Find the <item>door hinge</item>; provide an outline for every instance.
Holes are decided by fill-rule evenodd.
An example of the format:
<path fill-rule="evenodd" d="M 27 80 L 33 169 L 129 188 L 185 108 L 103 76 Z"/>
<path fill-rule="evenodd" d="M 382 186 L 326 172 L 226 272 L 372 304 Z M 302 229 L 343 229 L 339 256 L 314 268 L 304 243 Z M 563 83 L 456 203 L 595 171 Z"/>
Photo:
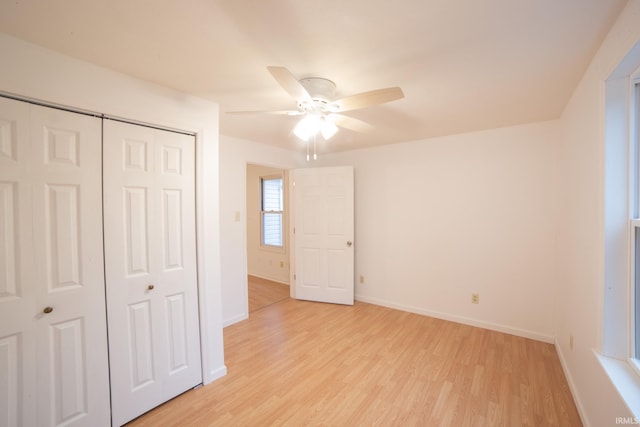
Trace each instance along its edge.
<path fill-rule="evenodd" d="M 294 281 L 296 280 L 296 274 L 293 275 Z"/>

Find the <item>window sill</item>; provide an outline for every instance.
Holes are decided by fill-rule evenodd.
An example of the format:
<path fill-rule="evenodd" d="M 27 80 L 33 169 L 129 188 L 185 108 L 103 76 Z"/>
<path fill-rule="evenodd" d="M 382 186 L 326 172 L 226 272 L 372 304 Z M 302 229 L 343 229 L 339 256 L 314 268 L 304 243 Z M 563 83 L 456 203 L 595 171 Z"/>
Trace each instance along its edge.
<path fill-rule="evenodd" d="M 261 244 L 260 246 L 260 250 L 273 253 L 282 254 L 286 254 L 286 249 L 283 245 L 282 247 L 269 245 L 265 245 Z"/>
<path fill-rule="evenodd" d="M 627 361 L 624 361 L 605 356 L 595 351 L 596 357 L 625 402 L 627 406 L 636 418 L 640 420 L 640 377 Z"/>

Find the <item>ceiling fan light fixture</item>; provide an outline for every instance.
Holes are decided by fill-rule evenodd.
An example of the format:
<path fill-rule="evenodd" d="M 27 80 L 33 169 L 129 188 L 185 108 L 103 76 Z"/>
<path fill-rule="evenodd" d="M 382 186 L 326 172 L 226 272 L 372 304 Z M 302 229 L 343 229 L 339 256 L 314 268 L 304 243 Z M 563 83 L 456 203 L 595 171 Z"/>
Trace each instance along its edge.
<path fill-rule="evenodd" d="M 338 127 L 333 123 L 329 121 L 324 117 L 316 114 L 307 114 L 300 120 L 294 128 L 293 132 L 296 136 L 304 141 L 308 141 L 312 137 L 320 133 L 325 140 L 328 140 L 338 132 Z"/>
<path fill-rule="evenodd" d="M 293 131 L 296 136 L 304 141 L 308 141 L 310 137 L 318 133 L 320 129 L 321 125 L 321 121 L 319 117 L 315 115 L 311 114 L 307 114 L 298 122 Z"/>
<path fill-rule="evenodd" d="M 320 131 L 322 135 L 325 140 L 329 140 L 331 137 L 335 135 L 338 130 L 338 128 L 334 123 L 330 122 L 325 119 L 322 123 L 320 130 Z"/>

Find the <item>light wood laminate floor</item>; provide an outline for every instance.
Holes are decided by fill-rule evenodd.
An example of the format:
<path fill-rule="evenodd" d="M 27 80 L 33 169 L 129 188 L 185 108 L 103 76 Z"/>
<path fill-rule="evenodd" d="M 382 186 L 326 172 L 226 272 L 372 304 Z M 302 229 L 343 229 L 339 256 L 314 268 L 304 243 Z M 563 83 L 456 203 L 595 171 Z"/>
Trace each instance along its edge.
<path fill-rule="evenodd" d="M 248 289 L 249 311 L 250 313 L 290 297 L 290 287 L 287 285 L 253 276 L 248 276 Z"/>
<path fill-rule="evenodd" d="M 226 328 L 224 334 L 227 375 L 211 384 L 186 393 L 132 422 L 131 426 L 302 426 L 577 426 L 581 423 L 553 345 L 514 336 L 358 302 L 353 307 L 284 299 L 252 313 L 249 319 Z"/>

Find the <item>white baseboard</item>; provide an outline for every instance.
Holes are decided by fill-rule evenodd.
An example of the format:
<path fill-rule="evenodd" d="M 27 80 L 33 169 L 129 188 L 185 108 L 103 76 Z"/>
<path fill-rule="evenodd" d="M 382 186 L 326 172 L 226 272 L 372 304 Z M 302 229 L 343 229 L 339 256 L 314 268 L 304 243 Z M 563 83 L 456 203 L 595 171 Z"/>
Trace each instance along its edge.
<path fill-rule="evenodd" d="M 215 381 L 216 380 L 223 377 L 227 375 L 227 370 L 226 365 L 223 365 L 219 367 L 210 371 L 204 382 L 203 380 L 203 385 L 205 385 Z"/>
<path fill-rule="evenodd" d="M 364 302 L 404 311 L 450 321 L 463 324 L 482 328 L 496 331 L 544 342 L 551 344 L 555 344 L 555 337 L 550 335 L 489 322 L 481 321 L 461 316 L 457 316 L 416 307 L 391 302 L 384 300 L 356 295 L 355 300 Z"/>
<path fill-rule="evenodd" d="M 290 286 L 290 284 L 289 282 L 285 282 L 274 278 L 256 274 L 250 273 L 247 274 L 250 276 L 251 276 L 262 279 L 267 280 L 285 285 Z"/>
<path fill-rule="evenodd" d="M 225 319 L 222 324 L 224 328 L 244 320 L 248 319 L 248 315 L 247 313 L 243 313 L 241 314 L 233 317 L 229 319 Z"/>
<path fill-rule="evenodd" d="M 569 370 L 568 370 L 564 355 L 556 337 L 554 341 L 554 345 L 560 361 L 562 369 L 566 379 L 575 404 L 579 415 L 584 427 L 590 427 L 590 424 L 586 418 L 584 408 L 578 394 L 572 377 Z"/>

